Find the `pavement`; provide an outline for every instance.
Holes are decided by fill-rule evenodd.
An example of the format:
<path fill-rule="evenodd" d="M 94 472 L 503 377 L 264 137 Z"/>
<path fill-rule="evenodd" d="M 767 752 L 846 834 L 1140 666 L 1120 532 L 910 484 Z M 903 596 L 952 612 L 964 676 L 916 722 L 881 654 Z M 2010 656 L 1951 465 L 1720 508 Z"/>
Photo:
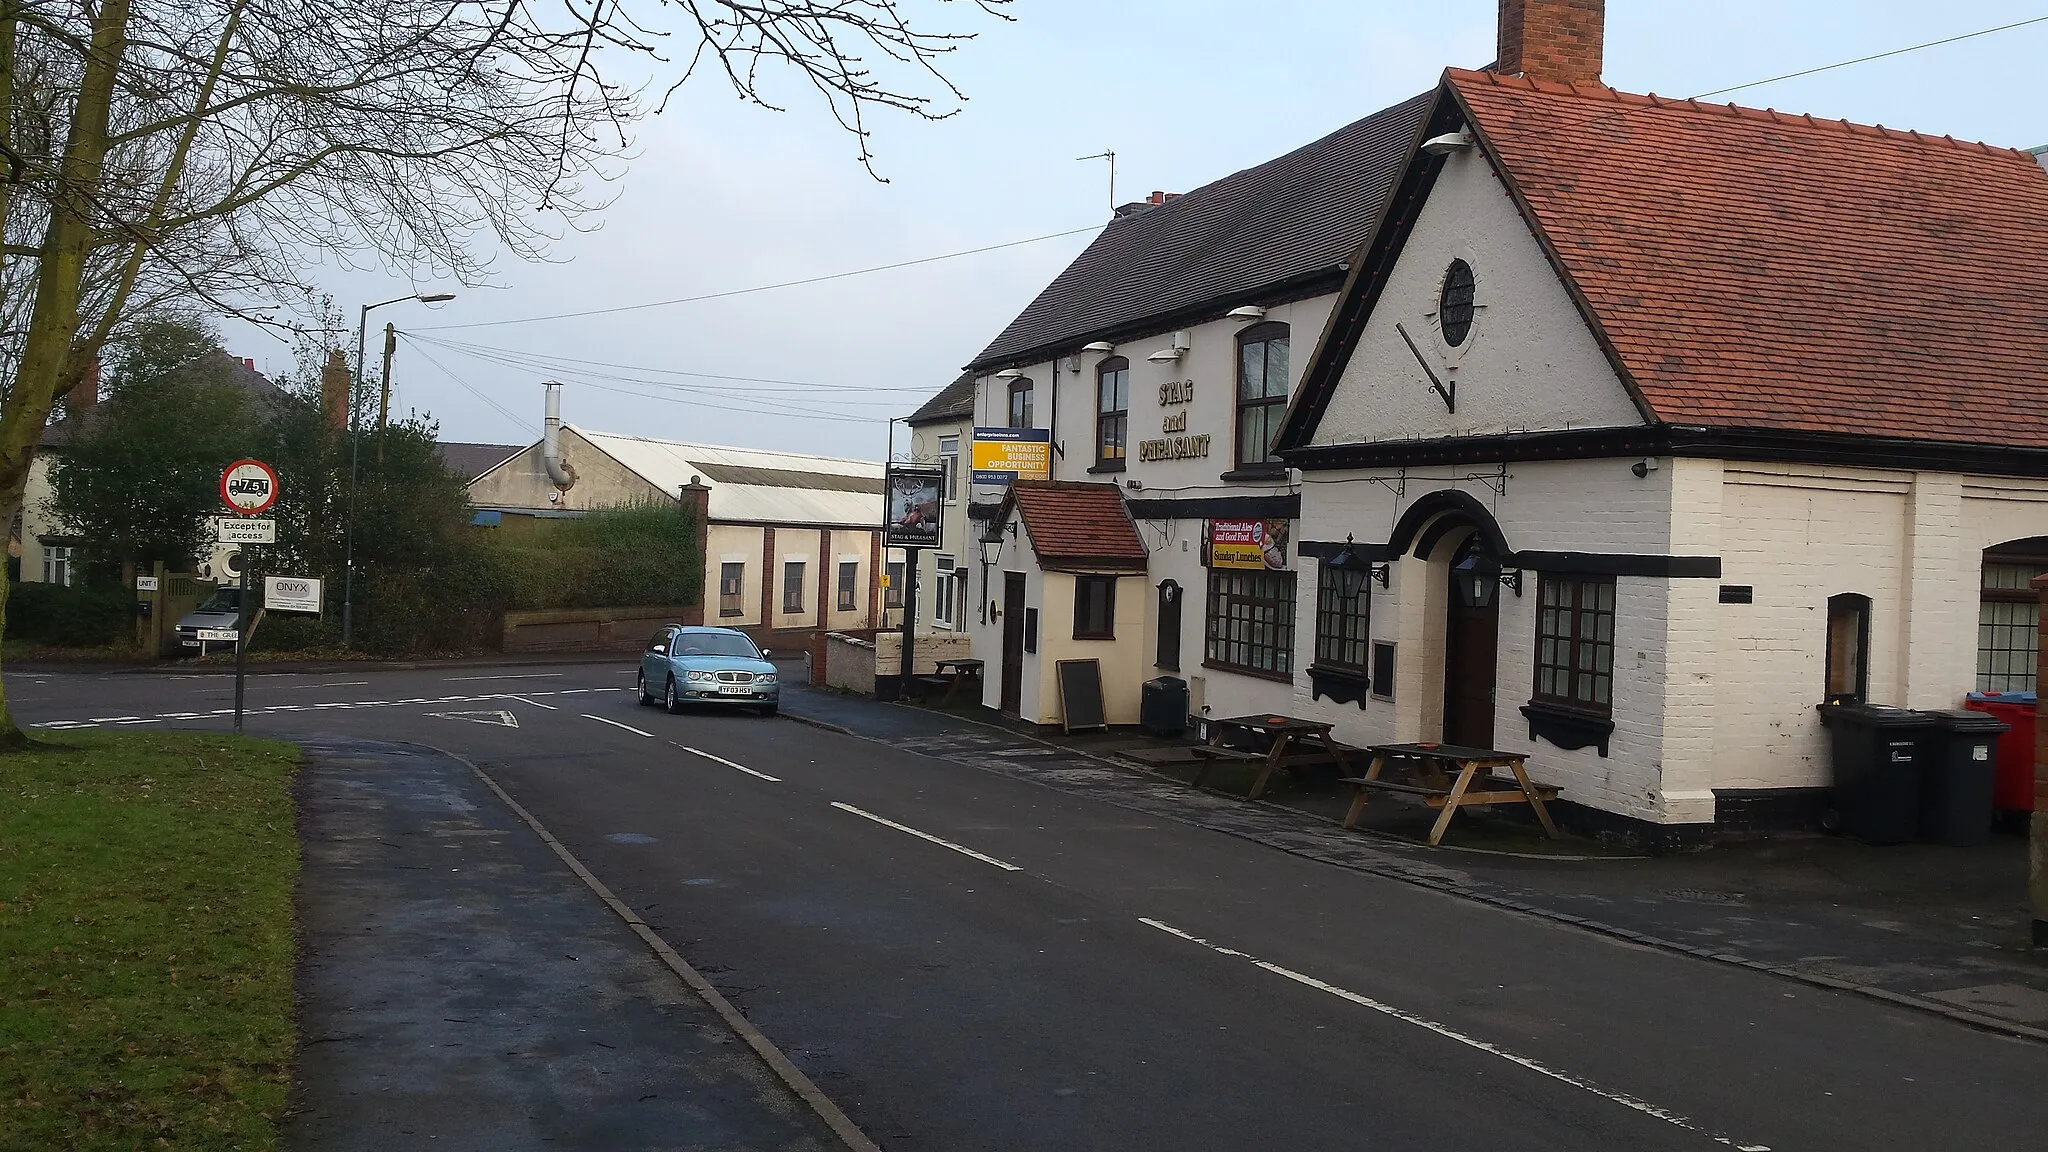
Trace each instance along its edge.
<path fill-rule="evenodd" d="M 746 1061 L 679 1072 L 738 1047 L 703 1050 L 669 1037 L 708 1021 L 632 926 L 547 845 L 557 844 L 883 1148 L 954 1150 L 1479 1148 L 1874 1149 L 2031 1145 L 2048 1129 L 2048 1044 L 1944 1018 L 1914 1005 L 1590 928 L 1508 889 L 1533 892 L 1594 872 L 1648 906 L 1682 868 L 1704 858 L 1535 862 L 1341 833 L 1312 812 L 1192 790 L 1112 761 L 1113 750 L 1047 743 L 948 716 L 799 689 L 786 691 L 785 716 L 668 715 L 633 704 L 627 663 L 479 673 L 464 669 L 287 674 L 252 679 L 249 729 L 316 749 L 308 812 L 330 771 L 330 819 L 307 821 L 308 896 L 329 885 L 340 918 L 315 924 L 330 975 L 372 969 L 363 988 L 308 996 L 307 1038 L 351 1034 L 334 1024 L 447 975 L 375 1031 L 426 1073 L 462 1042 L 472 1070 L 440 1081 L 443 1093 L 479 1093 L 475 1116 L 520 1112 L 521 1100 L 569 1100 L 562 1110 L 620 1113 L 659 1102 L 612 1091 L 597 1076 L 537 1075 L 519 1021 L 537 1021 L 557 1045 L 542 1063 L 638 1057 L 610 1065 L 612 1077 L 646 1065 L 703 1111 L 704 1130 L 770 1148 L 797 1104 Z M 222 726 L 231 685 L 216 677 L 34 673 L 8 676 L 10 702 L 25 720 L 52 726 Z M 401 1130 L 408 1078 L 318 1062 L 346 1056 L 348 1041 L 307 1045 L 293 1146 L 429 1144 Z M 662 1130 L 562 1130 L 550 1147 L 638 1147 Z M 549 841 L 488 788 L 472 793 L 435 748 L 463 757 L 547 830 Z M 386 880 L 353 865 L 322 872 L 322 853 L 362 860 L 373 842 L 401 848 Z M 507 973 L 580 967 L 528 996 Z M 577 1053 L 571 1038 L 627 1040 L 601 1056 Z M 348 933 L 397 906 L 393 930 Z"/>

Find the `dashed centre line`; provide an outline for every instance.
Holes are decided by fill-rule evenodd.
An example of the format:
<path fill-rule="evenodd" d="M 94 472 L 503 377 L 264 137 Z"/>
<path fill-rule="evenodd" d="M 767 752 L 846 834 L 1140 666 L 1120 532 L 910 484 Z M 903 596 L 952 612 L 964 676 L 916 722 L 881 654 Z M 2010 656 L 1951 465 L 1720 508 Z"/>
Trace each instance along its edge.
<path fill-rule="evenodd" d="M 684 751 L 769 782 L 782 782 L 779 778 L 707 752 L 670 741 L 672 745 Z"/>
<path fill-rule="evenodd" d="M 655 738 L 654 734 L 623 723 L 592 714 L 580 714 L 585 718 L 628 731 L 647 738 Z"/>
<path fill-rule="evenodd" d="M 1196 936 L 1158 920 L 1140 916 L 1140 922 L 1182 940 L 1196 944 L 1222 955 L 1244 960 L 1258 968 L 1430 1032 L 1580 1090 L 1687 1131 L 1694 1132 L 1742 1152 L 1772 1152 L 1767 1144 L 1737 1143 L 1733 1138 L 1712 1132 L 1695 1120 L 1625 1093 L 1605 1089 L 1592 1082 L 1466 1034 L 1438 1022 Z"/>
<path fill-rule="evenodd" d="M 365 708 L 503 700 L 509 699 L 552 710 L 559 710 L 558 706 L 542 703 L 529 697 L 593 693 L 622 692 L 628 690 L 611 686 L 529 692 L 522 695 L 502 693 L 478 695 L 454 695 L 388 700 L 318 702 L 307 704 L 276 704 L 245 708 L 243 713 L 250 716 L 316 710 Z M 207 712 L 185 711 L 157 713 L 151 716 L 131 715 L 43 721 L 30 724 L 30 728 L 53 729 L 72 729 L 98 726 L 157 722 L 165 720 L 190 720 L 232 715 L 233 708 L 217 708 Z"/>
<path fill-rule="evenodd" d="M 872 813 L 846 803 L 834 801 L 830 806 L 949 849 L 977 860 L 1011 872 L 1023 871 L 1019 866 L 986 855 L 966 847 Z"/>

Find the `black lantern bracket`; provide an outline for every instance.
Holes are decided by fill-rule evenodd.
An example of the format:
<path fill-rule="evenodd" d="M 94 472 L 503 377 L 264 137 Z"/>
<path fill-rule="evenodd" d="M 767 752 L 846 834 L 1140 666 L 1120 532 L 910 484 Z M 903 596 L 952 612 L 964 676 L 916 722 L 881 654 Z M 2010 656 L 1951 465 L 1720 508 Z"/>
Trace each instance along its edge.
<path fill-rule="evenodd" d="M 1523 573 L 1520 568 L 1503 570 L 1499 577 L 1501 585 L 1512 590 L 1517 598 L 1521 598 L 1523 594 Z"/>
<path fill-rule="evenodd" d="M 1407 468 L 1398 469 L 1396 476 L 1392 478 L 1381 476 L 1368 476 L 1363 478 L 1366 482 L 1378 484 L 1388 489 L 1398 498 L 1405 497 Z"/>
<path fill-rule="evenodd" d="M 1390 582 L 1392 566 L 1391 561 L 1371 564 L 1370 578 L 1377 583 L 1384 589 L 1390 588 Z"/>
<path fill-rule="evenodd" d="M 1504 462 L 1496 471 L 1484 473 L 1469 473 L 1461 478 L 1465 481 L 1477 481 L 1484 484 L 1498 495 L 1505 496 L 1507 490 L 1508 478 L 1507 466 Z"/>

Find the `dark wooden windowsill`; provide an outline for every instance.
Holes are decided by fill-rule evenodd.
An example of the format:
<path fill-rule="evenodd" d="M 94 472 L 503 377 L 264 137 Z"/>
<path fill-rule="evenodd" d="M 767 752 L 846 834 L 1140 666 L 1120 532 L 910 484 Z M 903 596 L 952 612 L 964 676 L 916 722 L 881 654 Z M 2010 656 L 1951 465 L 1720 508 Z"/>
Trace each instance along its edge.
<path fill-rule="evenodd" d="M 1228 664 L 1205 659 L 1202 664 L 1204 668 L 1283 683 L 1293 684 L 1294 680 L 1292 673 L 1283 673 Z"/>
<path fill-rule="evenodd" d="M 1609 742 L 1616 725 L 1611 716 L 1540 700 L 1532 700 L 1520 709 L 1529 722 L 1529 731 L 1531 739 L 1540 737 L 1560 748 L 1571 750 L 1595 745 L 1603 758 L 1608 755 Z"/>
<path fill-rule="evenodd" d="M 1126 471 L 1126 461 L 1120 459 L 1109 461 L 1100 462 L 1086 470 L 1090 474 L 1114 473 Z"/>
<path fill-rule="evenodd" d="M 1287 478 L 1288 470 L 1286 465 L 1281 463 L 1240 464 L 1218 478 L 1224 482 L 1234 483 L 1245 482 L 1284 482 Z"/>

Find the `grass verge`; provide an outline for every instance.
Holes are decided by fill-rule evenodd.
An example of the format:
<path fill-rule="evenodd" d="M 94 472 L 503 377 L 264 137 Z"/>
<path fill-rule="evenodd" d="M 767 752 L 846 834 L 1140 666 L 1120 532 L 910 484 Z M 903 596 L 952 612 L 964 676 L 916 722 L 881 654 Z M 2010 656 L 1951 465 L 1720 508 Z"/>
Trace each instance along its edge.
<path fill-rule="evenodd" d="M 35 749 L 0 757 L 0 1149 L 274 1149 L 289 1082 L 293 1043 L 293 891 L 299 862 L 290 786 L 298 752 L 288 744 L 211 734 L 79 732 L 43 735 Z"/>

